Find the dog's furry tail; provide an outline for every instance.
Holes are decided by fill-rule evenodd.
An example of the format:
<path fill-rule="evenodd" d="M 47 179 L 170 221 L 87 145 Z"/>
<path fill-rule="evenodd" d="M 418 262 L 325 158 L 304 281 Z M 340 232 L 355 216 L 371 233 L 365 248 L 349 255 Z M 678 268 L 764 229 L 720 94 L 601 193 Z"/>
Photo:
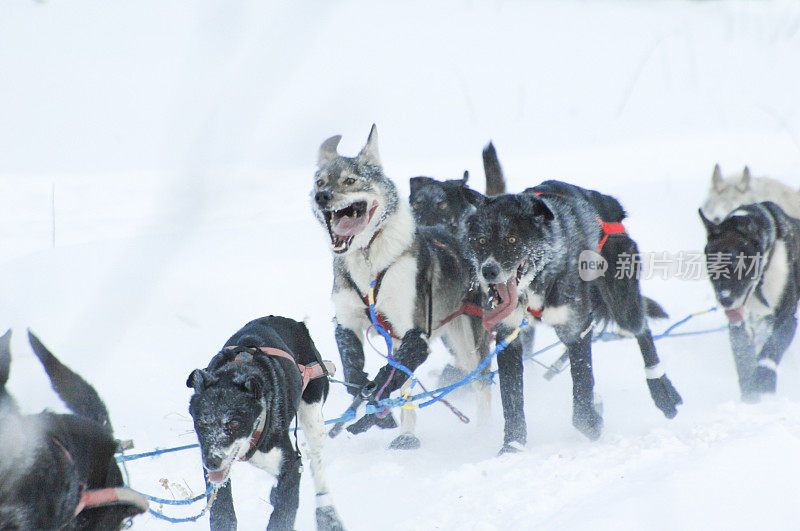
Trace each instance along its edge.
<path fill-rule="evenodd" d="M 484 168 L 486 180 L 486 196 L 494 196 L 506 193 L 506 187 L 504 178 L 497 154 L 491 141 L 482 151 Z"/>
<path fill-rule="evenodd" d="M 650 298 L 645 296 L 643 299 L 646 314 L 647 318 L 654 319 L 668 319 L 669 315 L 664 309 L 661 305 L 654 300 Z"/>
<path fill-rule="evenodd" d="M 80 416 L 96 421 L 110 433 L 113 431 L 108 412 L 105 405 L 94 388 L 80 376 L 62 363 L 51 353 L 29 329 L 28 333 L 29 341 L 34 352 L 42 364 L 51 382 L 53 389 L 71 411 Z"/>

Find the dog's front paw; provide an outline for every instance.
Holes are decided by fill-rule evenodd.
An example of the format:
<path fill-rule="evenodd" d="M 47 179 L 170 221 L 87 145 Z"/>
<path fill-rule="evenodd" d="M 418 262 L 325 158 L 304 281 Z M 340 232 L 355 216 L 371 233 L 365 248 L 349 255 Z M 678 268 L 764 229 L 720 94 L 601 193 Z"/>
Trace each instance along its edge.
<path fill-rule="evenodd" d="M 775 393 L 777 385 L 777 377 L 776 372 L 773 368 L 761 365 L 759 365 L 753 373 L 751 379 L 750 390 L 759 393 Z"/>
<path fill-rule="evenodd" d="M 395 438 L 390 444 L 388 448 L 395 450 L 411 450 L 420 448 L 421 444 L 420 439 L 413 434 L 409 433 L 404 433 Z"/>
<path fill-rule="evenodd" d="M 317 507 L 316 512 L 316 523 L 318 531 L 344 531 L 345 529 L 333 505 L 326 505 L 328 506 Z"/>
<path fill-rule="evenodd" d="M 603 423 L 602 416 L 597 412 L 592 404 L 587 404 L 579 402 L 573 402 L 573 416 L 572 423 L 584 436 L 593 441 L 598 439 L 602 433 Z"/>
<path fill-rule="evenodd" d="M 346 428 L 349 433 L 356 435 L 364 432 L 376 425 L 382 429 L 387 429 L 396 428 L 397 424 L 393 416 L 389 413 L 383 418 L 379 418 L 374 414 L 366 415 Z"/>
<path fill-rule="evenodd" d="M 677 415 L 677 406 L 683 403 L 682 399 L 667 376 L 664 374 L 657 378 L 648 378 L 647 383 L 651 396 L 655 404 L 663 413 L 667 418 L 672 419 Z"/>
<path fill-rule="evenodd" d="M 498 453 L 498 457 L 499 456 L 507 454 L 520 453 L 525 450 L 524 444 L 516 441 L 510 441 L 504 443 L 504 444 Z"/>

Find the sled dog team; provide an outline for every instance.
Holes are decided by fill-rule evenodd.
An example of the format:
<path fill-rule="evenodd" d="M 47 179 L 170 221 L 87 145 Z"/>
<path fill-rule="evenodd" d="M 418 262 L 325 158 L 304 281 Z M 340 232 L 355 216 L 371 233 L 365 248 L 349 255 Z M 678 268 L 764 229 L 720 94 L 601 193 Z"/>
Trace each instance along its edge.
<path fill-rule="evenodd" d="M 439 337 L 455 358 L 450 377 L 459 380 L 476 367 L 504 337 L 517 337 L 496 354 L 505 431 L 500 454 L 520 451 L 526 442 L 527 430 L 523 404 L 523 356 L 533 350 L 533 326 L 522 327 L 523 322 L 548 324 L 566 346 L 573 386 L 572 424 L 591 441 L 601 436 L 604 420 L 593 391 L 592 338 L 595 325 L 612 322 L 636 338 L 642 355 L 645 381 L 655 406 L 671 419 L 683 401 L 659 360 L 647 319 L 668 317 L 658 303 L 640 293 L 637 261 L 629 264 L 625 275 L 609 271 L 589 281 L 579 276 L 580 255 L 588 249 L 611 265 L 639 251 L 623 224 L 626 213 L 616 198 L 559 181 L 547 181 L 516 194 L 506 194 L 501 165 L 491 143 L 483 152 L 487 195 L 467 187 L 468 178 L 443 182 L 426 177 L 412 177 L 410 200 L 406 201 L 382 170 L 375 125 L 357 157 L 343 157 L 336 151 L 341 136 L 330 137 L 319 149 L 311 201 L 313 213 L 329 235 L 334 274 L 335 335 L 347 388 L 357 404 L 371 404 L 409 387 L 409 375 L 427 359 L 431 343 Z M 189 402 L 210 495 L 211 529 L 235 529 L 236 523 L 229 472 L 234 461 L 245 461 L 276 476 L 268 529 L 293 529 L 299 499 L 300 453 L 291 436 L 291 422 L 299 421 L 305 435 L 316 494 L 317 529 L 344 530 L 330 497 L 322 453 L 325 432 L 322 411 L 334 366 L 321 358 L 303 322 L 271 315 L 250 322 L 228 339 L 206 368 L 192 371 L 186 384 L 195 391 Z M 34 443 L 17 445 L 12 459 L 0 451 L 0 527 L 12 529 L 43 528 L 114 529 L 147 508 L 147 501 L 125 486 L 113 455 L 117 448 L 106 408 L 92 386 L 59 362 L 32 333 L 29 338 L 57 393 L 74 414 L 21 415 L 5 387 L 10 365 L 9 332 L 0 341 L 0 449 L 29 437 Z M 771 179 L 751 177 L 749 169 L 727 179 L 715 167 L 708 197 L 698 213 L 707 231 L 706 262 L 715 295 L 726 316 L 743 401 L 753 401 L 776 390 L 777 367 L 794 336 L 800 288 L 800 192 Z M 393 360 L 371 377 L 365 371 L 364 337 L 378 327 L 393 341 Z M 415 409 L 400 409 L 400 430 L 390 447 L 411 450 L 421 444 L 415 432 Z M 359 417 L 347 430 L 356 435 L 374 426 L 385 429 L 398 427 L 391 410 Z M 478 418 L 488 416 L 491 389 L 481 378 L 472 383 L 478 402 Z"/>

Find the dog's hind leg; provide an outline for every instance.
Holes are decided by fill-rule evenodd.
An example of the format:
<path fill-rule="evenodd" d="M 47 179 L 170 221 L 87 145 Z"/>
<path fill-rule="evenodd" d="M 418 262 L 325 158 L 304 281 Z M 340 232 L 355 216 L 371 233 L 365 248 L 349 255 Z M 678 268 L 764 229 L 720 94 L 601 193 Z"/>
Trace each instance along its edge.
<path fill-rule="evenodd" d="M 497 360 L 499 376 L 501 399 L 504 417 L 504 439 L 500 454 L 518 452 L 526 444 L 527 432 L 524 410 L 523 383 L 523 367 L 520 342 L 516 339 L 497 355 Z M 513 330 L 509 327 L 501 324 L 496 327 L 499 337 L 507 337 Z"/>
<path fill-rule="evenodd" d="M 756 368 L 756 356 L 754 339 L 744 320 L 743 322 L 729 324 L 729 338 L 737 372 L 742 401 L 752 403 L 758 402 L 760 398 L 758 392 L 751 388 L 752 376 Z"/>
<path fill-rule="evenodd" d="M 210 529 L 213 531 L 235 531 L 237 528 L 237 521 L 233 504 L 231 481 L 230 478 L 225 484 L 218 488 L 215 496 L 213 493 L 209 495 L 209 501 L 211 504 L 209 516 L 210 522 Z M 207 488 L 210 485 L 207 479 L 206 481 Z"/>
<path fill-rule="evenodd" d="M 318 530 L 333 531 L 343 530 L 344 528 L 338 516 L 329 491 L 324 460 L 322 452 L 325 438 L 325 429 L 322 414 L 322 400 L 310 403 L 301 400 L 298 410 L 298 419 L 306 438 L 309 448 L 308 455 L 315 487 L 316 499 L 316 521 Z"/>
<path fill-rule="evenodd" d="M 791 312 L 786 312 L 782 315 L 776 316 L 770 333 L 759 355 L 758 364 L 753 373 L 751 385 L 753 390 L 762 393 L 775 393 L 777 384 L 776 369 L 793 338 L 797 327 L 797 320 Z"/>
<path fill-rule="evenodd" d="M 636 336 L 644 362 L 648 388 L 655 404 L 667 418 L 674 418 L 677 414 L 677 406 L 683 403 L 682 399 L 662 368 L 660 362 L 650 330 L 647 326 Z"/>
<path fill-rule="evenodd" d="M 573 384 L 573 425 L 590 440 L 597 440 L 602 433 L 603 421 L 602 417 L 594 406 L 594 380 L 592 362 L 591 345 L 592 333 L 589 329 L 582 334 L 578 334 L 577 338 L 568 337 L 558 334 L 560 339 L 566 344 L 570 362 L 570 367 Z M 556 328 L 557 334 L 560 329 Z"/>

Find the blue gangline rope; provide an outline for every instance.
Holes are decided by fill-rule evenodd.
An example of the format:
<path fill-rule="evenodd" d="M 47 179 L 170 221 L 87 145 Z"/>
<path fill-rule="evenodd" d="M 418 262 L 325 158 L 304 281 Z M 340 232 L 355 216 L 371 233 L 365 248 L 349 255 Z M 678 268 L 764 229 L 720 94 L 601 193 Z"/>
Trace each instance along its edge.
<path fill-rule="evenodd" d="M 366 406 L 365 414 L 371 414 L 402 406 L 429 397 L 433 398 L 415 407 L 421 408 L 426 407 L 438 401 L 454 390 L 473 381 L 489 379 L 491 383 L 498 370 L 490 371 L 483 374 L 479 374 L 493 359 L 513 341 L 520 330 L 529 323 L 524 319 L 519 327 L 507 338 L 498 342 L 492 353 L 484 358 L 478 366 L 461 380 L 447 386 L 408 397 L 386 398 L 379 401 L 376 406 L 370 404 Z M 713 307 L 708 310 L 691 314 L 673 324 L 662 333 L 653 336 L 654 341 L 669 337 L 683 337 L 710 334 L 728 329 L 727 325 L 711 329 L 673 333 L 675 329 L 699 315 L 715 311 L 717 307 Z M 117 456 L 116 460 L 124 465 L 126 462 L 199 447 L 199 443 L 155 450 L 143 453 Z M 205 493 L 185 500 L 171 500 L 140 493 L 149 500 L 156 503 L 175 506 L 190 505 L 208 496 L 214 488 L 209 486 Z M 193 522 L 204 516 L 209 507 L 205 507 L 198 515 L 181 518 L 172 518 L 149 508 L 148 512 L 157 518 L 173 523 Z M 390 334 L 378 323 L 373 301 L 370 302 L 370 316 L 376 329 L 384 338 L 391 354 L 393 346 Z M 593 337 L 593 342 L 602 341 L 606 342 L 632 338 L 632 336 L 603 331 Z M 355 419 L 355 411 L 348 410 L 338 418 L 325 420 L 326 425 Z M 562 344 L 557 341 L 523 357 L 523 360 L 531 359 Z M 390 365 L 414 378 L 413 371 L 387 356 Z M 374 280 L 370 287 L 374 288 Z"/>

